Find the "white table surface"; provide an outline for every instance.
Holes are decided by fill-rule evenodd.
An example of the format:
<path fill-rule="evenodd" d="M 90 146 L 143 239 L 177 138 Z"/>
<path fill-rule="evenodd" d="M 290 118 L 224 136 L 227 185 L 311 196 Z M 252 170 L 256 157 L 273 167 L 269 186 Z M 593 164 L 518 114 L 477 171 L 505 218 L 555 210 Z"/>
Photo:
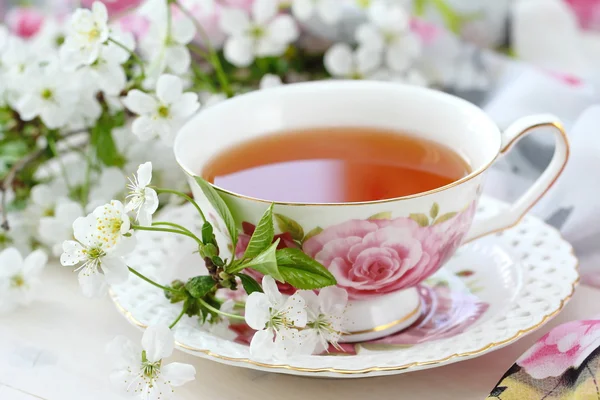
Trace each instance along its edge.
<path fill-rule="evenodd" d="M 124 335 L 139 343 L 141 332 L 131 325 L 117 312 L 109 299 L 94 300 L 86 299 L 80 294 L 76 276 L 69 268 L 50 264 L 45 273 L 46 286 L 40 294 L 43 300 L 12 314 L 0 316 L 0 400 L 121 400 L 131 398 L 112 391 L 108 378 L 112 363 L 104 351 L 104 346 L 116 335 Z M 184 400 L 200 399 L 213 400 L 297 400 L 310 398 L 321 400 L 363 400 L 367 398 L 405 400 L 457 400 L 482 400 L 511 365 L 533 342 L 553 326 L 570 320 L 587 318 L 600 314 L 600 290 L 581 285 L 563 312 L 543 328 L 510 346 L 475 359 L 439 368 L 387 377 L 339 380 L 333 379 L 316 379 L 262 372 L 232 367 L 201 359 L 176 351 L 170 360 L 194 364 L 197 371 L 196 380 L 178 390 L 178 398 Z"/>

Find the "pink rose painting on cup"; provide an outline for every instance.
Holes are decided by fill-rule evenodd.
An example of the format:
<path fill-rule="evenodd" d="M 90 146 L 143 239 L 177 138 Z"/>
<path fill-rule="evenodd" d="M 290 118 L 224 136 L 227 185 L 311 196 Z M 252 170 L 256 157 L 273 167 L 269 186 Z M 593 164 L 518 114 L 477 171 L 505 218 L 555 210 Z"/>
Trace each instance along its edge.
<path fill-rule="evenodd" d="M 600 398 L 600 390 L 597 377 L 600 373 L 600 319 L 590 319 L 569 322 L 554 328 L 542 337 L 516 361 L 515 365 L 508 371 L 487 399 L 518 400 L 559 399 L 595 399 Z"/>
<path fill-rule="evenodd" d="M 426 214 L 414 214 L 409 217 L 403 217 L 384 219 L 377 216 L 368 220 L 351 220 L 325 229 L 320 233 L 304 242 L 303 249 L 307 254 L 325 266 L 336 278 L 339 286 L 347 290 L 351 299 L 365 299 L 415 286 L 438 270 L 460 244 L 474 216 L 475 204 L 472 204 L 462 212 L 437 215 L 439 206 L 432 207 L 431 214 L 433 218 L 431 224 Z"/>

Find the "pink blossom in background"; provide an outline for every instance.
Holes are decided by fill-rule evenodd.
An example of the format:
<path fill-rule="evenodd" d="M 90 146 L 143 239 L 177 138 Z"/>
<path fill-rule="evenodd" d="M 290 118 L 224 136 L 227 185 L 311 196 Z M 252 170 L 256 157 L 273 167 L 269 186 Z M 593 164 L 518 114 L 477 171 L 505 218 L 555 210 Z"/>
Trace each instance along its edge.
<path fill-rule="evenodd" d="M 128 32 L 134 35 L 138 40 L 142 38 L 147 34 L 150 27 L 150 20 L 145 16 L 133 13 L 129 13 L 118 19 L 117 23 L 123 32 Z"/>
<path fill-rule="evenodd" d="M 600 30 L 600 0 L 565 0 L 567 4 L 569 4 L 575 13 L 577 17 L 582 28 L 587 29 L 596 30 Z"/>
<path fill-rule="evenodd" d="M 533 379 L 542 379 L 561 376 L 568 368 L 578 368 L 585 360 L 600 344 L 600 320 L 582 320 L 571 322 L 558 326 L 545 335 L 517 360 L 516 364 L 522 367 Z"/>
<path fill-rule="evenodd" d="M 573 75 L 571 75 L 559 72 L 548 70 L 542 69 L 542 71 L 555 78 L 559 81 L 569 86 L 579 86 L 583 84 L 583 80 Z"/>
<path fill-rule="evenodd" d="M 134 8 L 140 5 L 144 0 L 99 0 L 106 5 L 109 15 L 113 16 L 124 12 Z M 81 4 L 86 7 L 91 7 L 94 2 L 98 0 L 82 0 Z"/>
<path fill-rule="evenodd" d="M 423 44 L 427 45 L 435 41 L 443 32 L 438 26 L 430 22 L 421 19 L 413 18 L 410 22 L 410 27 L 412 32 L 416 34 L 421 40 Z"/>
<path fill-rule="evenodd" d="M 27 7 L 15 7 L 8 12 L 5 19 L 7 25 L 11 32 L 16 35 L 23 38 L 30 38 L 38 33 L 43 24 L 45 19 L 45 15 L 35 8 Z"/>

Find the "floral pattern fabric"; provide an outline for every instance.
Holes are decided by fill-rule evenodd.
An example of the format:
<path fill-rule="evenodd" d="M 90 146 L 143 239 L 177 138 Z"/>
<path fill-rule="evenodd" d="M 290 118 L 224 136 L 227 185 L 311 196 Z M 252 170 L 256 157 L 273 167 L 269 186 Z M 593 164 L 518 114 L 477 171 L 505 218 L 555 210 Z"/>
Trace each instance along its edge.
<path fill-rule="evenodd" d="M 570 322 L 556 327 L 546 334 L 525 353 L 520 357 L 489 395 L 487 399 L 512 400 L 551 400 L 600 399 L 600 319 L 591 319 Z"/>

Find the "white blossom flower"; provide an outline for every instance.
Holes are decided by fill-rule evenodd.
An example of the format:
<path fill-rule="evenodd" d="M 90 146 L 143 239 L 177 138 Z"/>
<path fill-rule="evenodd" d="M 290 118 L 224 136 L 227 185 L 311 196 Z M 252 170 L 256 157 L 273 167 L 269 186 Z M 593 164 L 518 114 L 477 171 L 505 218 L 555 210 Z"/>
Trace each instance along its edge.
<path fill-rule="evenodd" d="M 331 25 L 337 23 L 340 19 L 343 13 L 344 4 L 339 0 L 293 0 L 291 7 L 293 15 L 298 19 L 302 21 L 307 21 L 315 14 L 324 22 Z"/>
<path fill-rule="evenodd" d="M 132 251 L 135 246 L 135 237 L 124 237 L 114 245 L 111 237 L 105 234 L 104 226 L 99 224 L 96 216 L 90 215 L 76 219 L 73 225 L 73 235 L 76 240 L 68 240 L 63 243 L 63 252 L 60 258 L 62 266 L 72 266 L 82 263 L 75 271 L 79 271 L 78 277 L 81 288 L 86 297 L 98 297 L 104 294 L 106 290 L 106 284 L 118 284 L 127 280 L 129 275 L 128 267 L 122 257 Z"/>
<path fill-rule="evenodd" d="M 97 229 L 99 233 L 104 239 L 108 246 L 116 246 L 121 239 L 126 240 L 125 234 L 130 234 L 131 224 L 129 217 L 122 203 L 116 200 L 112 200 L 111 202 L 99 207 L 94 210 L 93 214 L 96 219 Z"/>
<path fill-rule="evenodd" d="M 172 354 L 174 347 L 174 335 L 166 325 L 149 326 L 143 334 L 141 348 L 126 338 L 121 336 L 117 337 L 107 345 L 107 352 L 116 360 L 115 367 L 110 376 L 111 383 L 125 393 L 135 394 L 140 398 L 146 400 L 167 400 L 173 398 L 174 388 L 182 385 L 195 379 L 196 370 L 192 365 L 174 362 L 169 364 L 164 364 L 164 359 Z"/>
<path fill-rule="evenodd" d="M 283 84 L 281 79 L 278 75 L 270 74 L 265 74 L 261 79 L 259 84 L 259 88 L 261 89 L 265 89 L 280 86 Z"/>
<path fill-rule="evenodd" d="M 50 217 L 55 215 L 55 211 L 57 204 L 68 197 L 68 191 L 64 181 L 64 179 L 55 179 L 46 184 L 38 184 L 31 189 L 30 196 L 30 201 L 26 209 L 26 216 L 29 222 L 35 222 L 44 217 Z"/>
<path fill-rule="evenodd" d="M 85 214 L 81 204 L 65 198 L 58 200 L 52 215 L 42 217 L 39 221 L 38 233 L 41 242 L 46 245 L 51 249 L 54 256 L 60 256 L 62 249 L 62 243 L 66 240 L 71 239 L 73 235 L 72 226 L 74 221 Z"/>
<path fill-rule="evenodd" d="M 191 63 L 191 56 L 187 46 L 194 38 L 196 34 L 196 29 L 192 20 L 185 16 L 176 20 L 172 18 L 171 23 L 167 24 L 166 17 L 154 19 L 149 31 L 141 43 L 141 50 L 149 61 L 149 67 L 147 73 L 152 81 L 155 81 L 163 72 L 168 71 L 180 75 L 185 74 L 189 70 Z"/>
<path fill-rule="evenodd" d="M 31 220 L 25 217 L 26 213 L 22 210 L 17 212 L 9 212 L 7 216 L 10 223 L 10 230 L 6 231 L 0 228 L 0 250 L 3 250 L 13 246 L 23 254 L 32 252 L 32 246 L 35 233 L 35 227 L 30 222 Z"/>
<path fill-rule="evenodd" d="M 78 99 L 73 108 L 71 116 L 65 125 L 65 129 L 72 130 L 78 130 L 88 128 L 95 126 L 102 113 L 102 107 L 97 98 L 97 91 L 91 86 L 84 86 L 80 88 Z M 96 81 L 87 81 L 91 83 Z"/>
<path fill-rule="evenodd" d="M 68 121 L 78 100 L 77 82 L 62 70 L 57 60 L 54 60 L 45 65 L 32 68 L 27 75 L 27 83 L 24 87 L 24 93 L 19 99 L 15 107 L 19 114 L 22 120 L 30 121 L 39 116 L 45 125 L 51 129 L 56 129 L 65 125 Z"/>
<path fill-rule="evenodd" d="M 62 63 L 69 66 L 90 65 L 97 60 L 101 50 L 102 44 L 106 42 L 109 38 L 108 13 L 105 5 L 100 0 L 93 3 L 91 10 L 85 9 L 77 9 L 73 14 L 70 21 L 68 32 L 63 45 L 60 50 Z"/>
<path fill-rule="evenodd" d="M 321 353 L 327 350 L 330 344 L 338 348 L 338 343 L 344 330 L 344 315 L 348 300 L 348 296 L 346 290 L 336 287 L 327 287 L 320 290 L 318 296 L 312 291 L 301 291 L 300 295 L 306 300 L 308 320 L 306 327 L 301 333 L 301 346 L 306 354 Z"/>
<path fill-rule="evenodd" d="M 236 66 L 241 67 L 249 66 L 254 61 L 255 57 L 279 56 L 284 53 L 290 43 L 294 42 L 299 36 L 298 28 L 292 17 L 284 14 L 278 16 L 278 0 L 257 0 L 252 4 L 251 17 L 241 9 L 228 8 L 223 10 L 220 22 L 222 30 L 229 35 L 224 47 L 224 54 L 226 59 Z"/>
<path fill-rule="evenodd" d="M 11 311 L 21 305 L 27 305 L 31 303 L 35 297 L 41 285 L 40 275 L 47 262 L 47 255 L 41 250 L 37 250 L 31 253 L 24 260 L 21 254 L 17 249 L 10 247 L 0 253 L 0 312 L 6 312 Z"/>
<path fill-rule="evenodd" d="M 152 178 L 152 162 L 146 162 L 138 167 L 136 176 L 132 179 L 130 177 L 128 187 L 130 190 L 127 199 L 126 211 L 135 211 L 137 220 L 141 226 L 151 226 L 152 222 L 152 216 L 157 209 L 159 204 L 158 196 L 154 189 L 147 187 L 150 183 Z"/>
<path fill-rule="evenodd" d="M 383 51 L 386 64 L 388 67 L 396 71 L 404 71 L 410 67 L 421 51 L 421 47 L 420 42 L 416 35 L 411 32 L 410 27 L 410 18 L 402 6 L 398 4 L 390 4 L 383 2 L 376 2 L 368 10 L 369 22 L 359 26 L 356 32 L 355 37 L 360 46 L 374 50 Z"/>
<path fill-rule="evenodd" d="M 289 357 L 300 349 L 299 334 L 298 329 L 306 327 L 307 319 L 307 313 L 305 307 L 305 300 L 299 294 L 295 294 L 287 299 L 280 293 L 273 278 L 267 275 L 261 280 L 264 293 L 254 292 L 247 299 L 245 311 L 245 320 L 250 327 L 257 330 L 252 339 L 250 347 L 251 354 L 256 357 L 269 357 L 273 355 L 280 358 Z"/>
<path fill-rule="evenodd" d="M 124 105 L 131 111 L 139 115 L 132 124 L 132 132 L 145 141 L 158 136 L 166 143 L 172 144 L 177 127 L 197 111 L 199 106 L 197 93 L 183 93 L 183 84 L 180 78 L 173 75 L 165 74 L 158 79 L 156 90 L 156 95 L 151 95 L 138 90 L 131 90 L 123 100 Z"/>
<path fill-rule="evenodd" d="M 349 45 L 344 43 L 339 43 L 332 46 L 324 55 L 324 61 L 325 67 L 331 75 L 338 78 L 353 79 L 367 79 L 377 72 L 381 65 L 381 53 L 377 50 L 365 47 L 360 47 L 354 52 Z"/>
<path fill-rule="evenodd" d="M 31 69 L 35 68 L 38 64 L 38 55 L 33 50 L 31 45 L 23 39 L 14 36 L 10 36 L 7 41 L 4 50 L 0 55 L 0 64 L 2 67 L 2 83 L 5 92 L 5 99 L 14 109 L 21 95 L 30 84 L 27 80 Z"/>
<path fill-rule="evenodd" d="M 127 82 L 127 78 L 122 65 L 131 57 L 129 52 L 113 42 L 109 42 L 101 46 L 98 58 L 94 63 L 85 68 L 86 78 L 93 83 L 94 88 L 105 93 L 106 95 L 113 96 L 119 95 L 125 87 Z M 116 36 L 115 34 L 115 39 L 129 50 L 133 51 L 135 47 L 135 41 L 132 33 L 123 33 Z"/>

